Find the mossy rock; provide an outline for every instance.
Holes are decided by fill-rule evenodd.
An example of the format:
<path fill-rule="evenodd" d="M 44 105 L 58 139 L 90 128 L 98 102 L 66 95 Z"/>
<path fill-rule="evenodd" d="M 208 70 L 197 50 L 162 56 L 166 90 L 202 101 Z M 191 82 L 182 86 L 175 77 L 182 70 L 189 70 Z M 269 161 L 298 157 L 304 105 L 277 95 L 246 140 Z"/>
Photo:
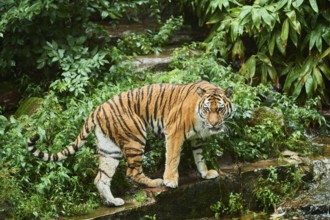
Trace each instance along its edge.
<path fill-rule="evenodd" d="M 250 122 L 251 125 L 255 125 L 262 124 L 267 120 L 269 120 L 273 122 L 273 123 L 277 123 L 282 127 L 286 126 L 285 125 L 284 117 L 282 112 L 279 110 L 272 109 L 268 107 L 258 107 L 260 108 L 256 108 L 253 112 L 253 116 L 251 121 Z"/>
<path fill-rule="evenodd" d="M 43 101 L 43 99 L 38 97 L 31 97 L 26 99 L 25 99 L 20 105 L 16 112 L 15 111 L 15 115 L 17 118 L 23 115 L 32 115 L 41 105 Z"/>

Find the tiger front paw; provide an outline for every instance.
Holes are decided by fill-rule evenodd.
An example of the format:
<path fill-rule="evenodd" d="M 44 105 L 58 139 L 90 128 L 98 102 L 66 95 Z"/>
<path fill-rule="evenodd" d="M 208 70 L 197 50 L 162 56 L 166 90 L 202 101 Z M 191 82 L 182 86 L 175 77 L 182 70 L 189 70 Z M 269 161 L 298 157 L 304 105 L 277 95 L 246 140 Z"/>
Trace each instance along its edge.
<path fill-rule="evenodd" d="M 219 173 L 215 170 L 209 170 L 203 175 L 201 176 L 205 179 L 213 179 L 219 176 Z"/>
<path fill-rule="evenodd" d="M 164 180 L 164 182 L 163 182 L 165 186 L 169 187 L 170 188 L 177 188 L 178 186 L 178 181 L 176 180 Z"/>

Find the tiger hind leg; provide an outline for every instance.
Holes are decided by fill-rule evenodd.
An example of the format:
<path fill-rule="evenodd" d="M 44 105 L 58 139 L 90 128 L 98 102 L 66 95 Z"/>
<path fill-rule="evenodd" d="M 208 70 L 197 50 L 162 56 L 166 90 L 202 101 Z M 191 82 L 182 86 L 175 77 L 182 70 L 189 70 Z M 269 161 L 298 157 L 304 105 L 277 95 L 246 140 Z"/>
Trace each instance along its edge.
<path fill-rule="evenodd" d="M 124 147 L 124 153 L 126 157 L 128 166 L 127 171 L 127 176 L 128 176 L 132 179 L 137 182 L 145 185 L 149 187 L 158 187 L 162 185 L 164 181 L 160 178 L 156 179 L 151 179 L 144 174 L 143 171 L 142 167 L 143 153 L 143 147 L 141 146 L 139 147 Z"/>
<path fill-rule="evenodd" d="M 105 205 L 112 206 L 112 205 L 116 206 L 120 206 L 125 203 L 123 199 L 119 198 L 114 198 L 110 189 L 111 183 L 112 178 L 115 173 L 117 167 L 121 158 L 122 158 L 122 154 L 119 147 L 114 144 L 111 140 L 100 133 L 96 132 L 96 136 L 98 141 L 97 146 L 98 144 L 99 160 L 99 170 L 94 182 L 99 192 L 101 197 L 103 200 Z"/>

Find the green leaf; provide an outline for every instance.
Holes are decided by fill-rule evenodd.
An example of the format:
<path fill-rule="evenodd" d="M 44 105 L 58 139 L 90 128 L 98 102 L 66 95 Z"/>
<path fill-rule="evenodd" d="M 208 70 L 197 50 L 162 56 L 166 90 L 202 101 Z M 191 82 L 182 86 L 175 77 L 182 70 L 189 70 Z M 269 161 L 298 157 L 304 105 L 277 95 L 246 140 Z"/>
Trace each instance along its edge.
<path fill-rule="evenodd" d="M 317 13 L 319 12 L 318 6 L 316 0 L 309 0 L 311 6 L 313 10 Z"/>
<path fill-rule="evenodd" d="M 313 78 L 311 74 L 308 74 L 307 77 L 307 79 L 305 83 L 305 89 L 307 96 L 307 98 L 310 98 L 312 96 L 313 92 Z"/>
<path fill-rule="evenodd" d="M 240 71 L 241 73 L 251 79 L 252 78 L 254 77 L 256 68 L 256 62 L 255 55 L 254 55 L 250 57 L 243 65 Z"/>
<path fill-rule="evenodd" d="M 259 13 L 259 9 L 254 8 L 253 10 L 252 8 L 252 13 L 251 11 L 253 24 L 256 28 L 257 26 L 257 29 L 260 29 L 261 19 L 261 14 Z"/>
<path fill-rule="evenodd" d="M 277 73 L 276 69 L 272 66 L 273 67 L 269 67 L 267 71 L 268 71 L 268 75 L 269 75 L 273 82 L 277 87 L 278 88 L 280 87 L 278 74 Z"/>
<path fill-rule="evenodd" d="M 323 40 L 328 44 L 329 47 L 330 45 L 330 30 L 328 29 L 327 31 L 326 29 L 322 35 Z"/>
<path fill-rule="evenodd" d="M 286 54 L 286 50 L 284 45 L 281 39 L 280 34 L 278 31 L 276 34 L 276 39 L 275 37 L 277 47 L 280 52 L 284 55 Z"/>
<path fill-rule="evenodd" d="M 208 24 L 214 24 L 220 22 L 222 19 L 222 13 L 214 13 L 210 19 L 205 23 Z"/>
<path fill-rule="evenodd" d="M 236 41 L 238 33 L 239 33 L 239 23 L 235 20 L 231 22 L 231 31 L 230 33 L 231 39 L 233 42 Z"/>
<path fill-rule="evenodd" d="M 265 22 L 270 28 L 271 31 L 273 28 L 273 19 L 272 15 L 270 15 L 266 9 L 262 8 L 261 7 L 260 12 L 262 18 Z"/>
<path fill-rule="evenodd" d="M 318 85 L 322 86 L 323 84 L 323 77 L 320 71 L 317 67 L 314 67 L 313 70 L 313 75 L 316 80 Z"/>
<path fill-rule="evenodd" d="M 269 58 L 265 54 L 259 53 L 258 52 L 257 56 L 262 62 L 266 64 L 270 67 L 272 67 L 272 64 Z"/>
<path fill-rule="evenodd" d="M 275 8 L 277 8 L 275 10 L 277 11 L 286 5 L 284 4 L 287 4 L 288 0 L 281 0 L 275 4 Z"/>
<path fill-rule="evenodd" d="M 302 85 L 297 81 L 298 82 L 294 83 L 293 88 L 294 86 L 294 90 L 292 94 L 293 98 L 295 98 L 295 99 L 300 95 L 303 85 Z"/>
<path fill-rule="evenodd" d="M 290 28 L 289 33 L 290 38 L 293 43 L 297 48 L 298 45 L 298 37 L 297 32 L 294 32 L 296 31 L 292 28 Z"/>
<path fill-rule="evenodd" d="M 286 13 L 286 15 L 289 19 L 291 27 L 299 34 L 301 33 L 301 26 L 300 22 L 297 21 L 296 17 L 296 13 L 293 9 L 292 11 Z"/>
<path fill-rule="evenodd" d="M 330 54 L 330 47 L 329 47 L 321 54 L 320 58 L 323 59 Z"/>
<path fill-rule="evenodd" d="M 283 89 L 288 92 L 290 88 L 291 87 L 293 82 L 297 80 L 301 74 L 301 73 L 300 69 L 295 67 L 291 67 L 291 70 L 287 76 L 285 82 Z"/>
<path fill-rule="evenodd" d="M 309 42 L 309 51 L 311 51 L 311 50 L 315 44 L 317 40 L 318 36 L 318 35 L 316 31 L 317 30 L 313 30 L 310 35 Z"/>
<path fill-rule="evenodd" d="M 297 9 L 301 6 L 304 1 L 305 0 L 297 0 L 292 3 L 293 7 L 297 8 Z"/>
<path fill-rule="evenodd" d="M 283 23 L 281 33 L 281 38 L 283 45 L 283 47 L 286 47 L 287 43 L 287 41 L 289 33 L 289 21 L 287 17 Z"/>
<path fill-rule="evenodd" d="M 328 66 L 324 63 L 321 63 L 319 66 L 319 68 L 322 72 L 327 78 L 329 81 L 330 79 L 330 70 Z"/>
<path fill-rule="evenodd" d="M 272 34 L 270 41 L 268 45 L 268 46 L 269 53 L 272 57 L 273 55 L 275 44 L 275 42 L 276 34 Z"/>

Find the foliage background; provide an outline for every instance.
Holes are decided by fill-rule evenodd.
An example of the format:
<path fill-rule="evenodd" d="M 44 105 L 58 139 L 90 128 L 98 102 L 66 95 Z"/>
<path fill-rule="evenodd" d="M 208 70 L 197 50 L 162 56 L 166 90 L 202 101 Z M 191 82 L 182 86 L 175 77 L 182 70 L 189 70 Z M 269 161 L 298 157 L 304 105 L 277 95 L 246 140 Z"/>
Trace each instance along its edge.
<path fill-rule="evenodd" d="M 189 83 L 203 78 L 223 87 L 233 86 L 235 91 L 232 99 L 236 107 L 236 113 L 225 134 L 210 139 L 204 153 L 205 158 L 211 166 L 217 167 L 217 159 L 228 151 L 239 161 L 254 161 L 275 156 L 285 148 L 307 154 L 315 151 L 305 133 L 312 127 L 326 127 L 326 121 L 316 112 L 319 106 L 328 102 L 326 86 L 330 77 L 329 64 L 329 12 L 322 1 L 280 0 L 246 1 L 220 0 L 206 1 L 126 0 L 105 1 L 29 0 L 5 0 L 0 2 L 0 80 L 13 82 L 24 98 L 41 96 L 44 100 L 41 107 L 35 114 L 18 117 L 5 115 L 7 106 L 0 107 L 0 142 L 0 215 L 16 219 L 51 219 L 63 215 L 73 215 L 82 214 L 101 205 L 93 181 L 97 172 L 97 161 L 94 137 L 90 137 L 83 149 L 63 162 L 45 163 L 32 157 L 26 149 L 27 139 L 36 133 L 41 134 L 40 149 L 54 152 L 60 150 L 75 138 L 89 113 L 98 105 L 114 95 L 129 89 L 152 83 Z M 131 61 L 132 56 L 161 52 L 175 32 L 192 21 L 193 29 L 200 28 L 209 35 L 203 42 L 194 42 L 174 50 L 171 63 L 167 71 L 152 73 L 147 71 L 136 74 L 136 70 Z M 151 18 L 160 28 L 142 33 L 129 34 L 114 42 L 105 27 L 123 22 L 142 22 Z M 150 151 L 146 152 L 144 166 L 149 175 L 156 175 L 163 169 L 164 153 L 163 143 L 155 137 L 150 137 Z M 122 161 L 113 181 L 114 195 L 125 196 L 132 183 L 124 176 L 126 164 Z M 188 144 L 184 147 L 182 166 L 193 167 Z M 262 113 L 264 117 L 256 118 L 256 113 Z"/>

